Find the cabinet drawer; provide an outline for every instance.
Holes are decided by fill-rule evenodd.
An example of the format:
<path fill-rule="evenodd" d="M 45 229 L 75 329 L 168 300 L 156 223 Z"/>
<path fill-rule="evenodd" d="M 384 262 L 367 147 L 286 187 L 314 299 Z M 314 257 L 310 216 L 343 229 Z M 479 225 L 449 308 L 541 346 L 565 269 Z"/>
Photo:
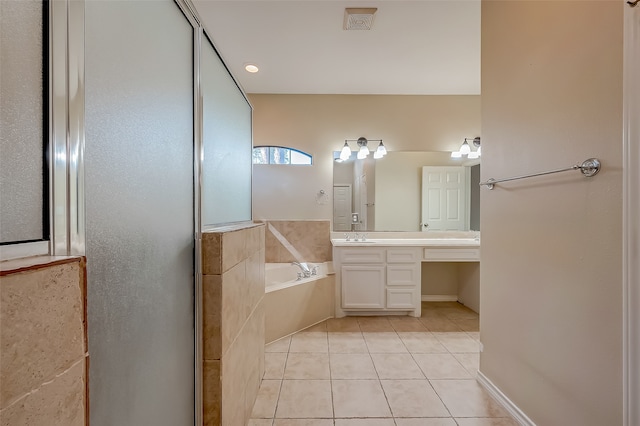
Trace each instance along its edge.
<path fill-rule="evenodd" d="M 419 249 L 406 249 L 395 248 L 387 250 L 386 259 L 387 263 L 415 263 L 420 261 L 419 255 Z"/>
<path fill-rule="evenodd" d="M 391 264 L 387 266 L 387 285 L 392 286 L 416 286 L 420 281 L 420 264 L 398 264 L 400 265 Z"/>
<path fill-rule="evenodd" d="M 359 264 L 364 263 L 384 263 L 385 259 L 385 249 L 353 248 L 348 248 L 340 251 L 340 259 L 343 264 L 348 263 L 355 263 Z"/>
<path fill-rule="evenodd" d="M 424 261 L 480 261 L 480 249 L 476 247 L 471 248 L 424 248 L 423 257 Z"/>
<path fill-rule="evenodd" d="M 415 289 L 411 288 L 387 288 L 387 300 L 386 307 L 390 309 L 414 309 L 416 305 L 416 293 Z"/>

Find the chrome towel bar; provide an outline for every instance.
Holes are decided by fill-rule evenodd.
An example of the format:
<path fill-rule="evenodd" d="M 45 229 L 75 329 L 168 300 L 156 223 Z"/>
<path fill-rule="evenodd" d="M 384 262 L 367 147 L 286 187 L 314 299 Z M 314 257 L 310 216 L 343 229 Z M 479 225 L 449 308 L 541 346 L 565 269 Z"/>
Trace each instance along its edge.
<path fill-rule="evenodd" d="M 493 190 L 496 183 L 504 182 L 545 175 L 568 171 L 575 170 L 580 170 L 583 175 L 587 177 L 591 177 L 595 175 L 600 171 L 601 165 L 600 161 L 596 158 L 590 158 L 579 164 L 566 168 L 543 172 L 501 179 L 495 179 L 491 178 L 484 182 L 480 182 L 479 186 L 487 186 L 488 189 Z"/>

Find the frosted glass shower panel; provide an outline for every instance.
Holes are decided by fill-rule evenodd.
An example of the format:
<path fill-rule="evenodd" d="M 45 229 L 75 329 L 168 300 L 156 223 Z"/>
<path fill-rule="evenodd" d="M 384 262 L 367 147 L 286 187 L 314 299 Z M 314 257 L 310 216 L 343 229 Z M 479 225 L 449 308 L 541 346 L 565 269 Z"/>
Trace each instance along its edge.
<path fill-rule="evenodd" d="M 92 426 L 133 425 L 173 426 L 194 424 L 194 293 L 193 58 L 193 28 L 176 4 L 169 0 L 150 1 L 86 1 L 86 115 L 85 183 L 86 203 L 86 248 L 88 275 L 88 340 L 90 357 L 90 422 Z"/>
<path fill-rule="evenodd" d="M 0 1 L 0 86 L 0 243 L 39 240 L 43 239 L 45 231 L 42 220 L 46 216 L 43 192 L 49 188 L 43 188 L 44 161 L 44 113 L 45 105 L 44 82 L 48 77 L 43 71 L 43 3 L 36 1 Z"/>
<path fill-rule="evenodd" d="M 201 87 L 203 99 L 203 146 L 204 151 L 202 193 L 202 225 L 211 225 L 251 220 L 251 181 L 252 157 L 251 108 L 212 46 L 205 37 L 202 47 L 201 68 Z"/>

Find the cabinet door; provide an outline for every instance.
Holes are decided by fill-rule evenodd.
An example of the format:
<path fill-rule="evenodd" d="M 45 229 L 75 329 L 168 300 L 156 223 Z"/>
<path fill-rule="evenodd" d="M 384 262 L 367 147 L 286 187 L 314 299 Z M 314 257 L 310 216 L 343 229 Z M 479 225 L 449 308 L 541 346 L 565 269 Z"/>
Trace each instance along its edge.
<path fill-rule="evenodd" d="M 342 299 L 342 308 L 346 309 L 351 308 L 366 309 L 381 308 L 385 307 L 385 265 L 348 265 L 341 267 Z"/>

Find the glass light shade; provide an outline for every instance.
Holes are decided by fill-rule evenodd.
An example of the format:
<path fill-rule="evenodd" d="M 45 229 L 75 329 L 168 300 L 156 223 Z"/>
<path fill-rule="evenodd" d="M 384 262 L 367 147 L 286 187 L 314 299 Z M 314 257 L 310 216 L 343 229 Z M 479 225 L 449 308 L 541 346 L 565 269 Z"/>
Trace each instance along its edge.
<path fill-rule="evenodd" d="M 451 152 L 451 158 L 460 158 L 462 157 L 462 153 L 458 151 L 454 152 Z"/>
<path fill-rule="evenodd" d="M 477 154 L 480 158 L 481 154 L 481 147 L 478 147 L 477 152 Z"/>
<path fill-rule="evenodd" d="M 340 158 L 343 162 L 344 161 L 348 160 L 351 155 L 351 152 L 350 147 L 349 147 L 347 142 L 345 142 L 340 154 Z"/>
<path fill-rule="evenodd" d="M 362 145 L 364 146 L 361 146 L 358 152 L 357 157 L 358 159 L 362 159 L 366 158 L 369 154 L 370 152 L 366 145 Z"/>
<path fill-rule="evenodd" d="M 379 159 L 383 158 L 384 154 L 381 153 L 380 150 L 376 150 L 374 153 L 373 158 L 375 159 Z"/>
<path fill-rule="evenodd" d="M 479 158 L 478 152 L 477 151 L 475 152 L 471 152 L 468 154 L 468 158 L 471 159 L 475 159 Z"/>
<path fill-rule="evenodd" d="M 379 158 L 380 158 L 388 153 L 385 147 L 381 141 L 377 149 L 375 154 L 377 154 L 381 156 L 380 157 L 376 157 Z M 375 157 L 374 154 L 374 158 L 377 158 Z"/>
<path fill-rule="evenodd" d="M 470 147 L 466 139 L 465 140 L 461 146 L 459 152 L 463 155 L 468 155 L 471 151 Z"/>

